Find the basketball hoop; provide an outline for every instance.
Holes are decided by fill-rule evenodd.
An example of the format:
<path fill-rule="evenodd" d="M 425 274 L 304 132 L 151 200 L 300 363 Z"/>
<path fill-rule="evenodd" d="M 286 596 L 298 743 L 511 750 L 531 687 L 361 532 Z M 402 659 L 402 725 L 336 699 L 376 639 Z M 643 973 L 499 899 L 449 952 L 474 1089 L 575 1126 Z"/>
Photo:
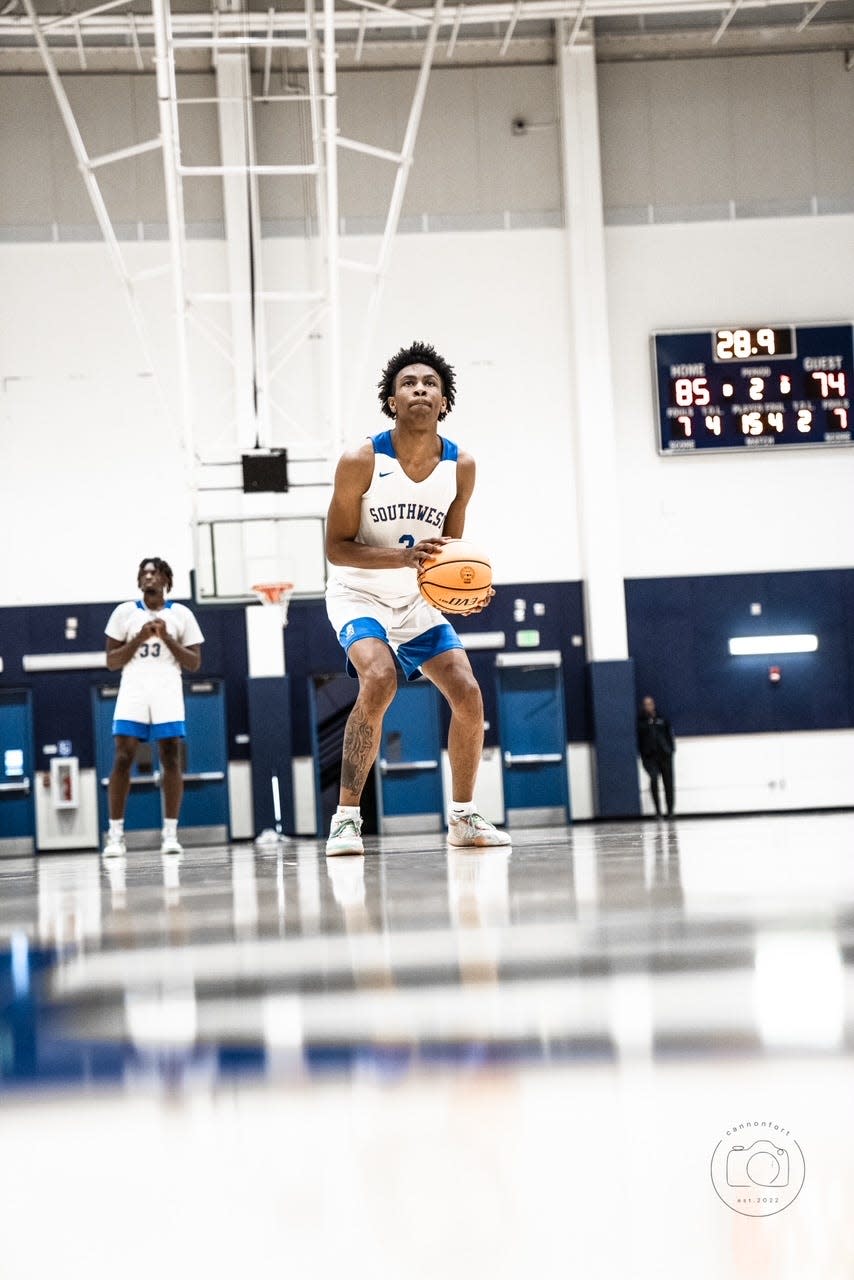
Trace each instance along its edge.
<path fill-rule="evenodd" d="M 289 601 L 294 589 L 294 584 L 289 582 L 255 583 L 251 589 L 256 595 L 261 603 L 266 606 L 279 605 L 281 609 L 282 627 L 287 626 Z"/>

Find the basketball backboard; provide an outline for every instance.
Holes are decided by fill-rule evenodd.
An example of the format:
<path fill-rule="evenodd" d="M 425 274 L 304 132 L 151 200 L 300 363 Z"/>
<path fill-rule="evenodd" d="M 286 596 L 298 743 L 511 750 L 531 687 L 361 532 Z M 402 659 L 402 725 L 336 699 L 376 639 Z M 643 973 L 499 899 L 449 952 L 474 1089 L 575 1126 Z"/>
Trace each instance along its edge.
<path fill-rule="evenodd" d="M 324 595 L 326 585 L 325 520 L 321 515 L 265 518 L 227 518 L 198 521 L 195 532 L 196 567 L 194 577 L 194 598 L 197 604 L 252 603 L 256 598 L 251 586 L 257 582 L 286 581 L 294 583 L 294 597 L 315 597 Z"/>

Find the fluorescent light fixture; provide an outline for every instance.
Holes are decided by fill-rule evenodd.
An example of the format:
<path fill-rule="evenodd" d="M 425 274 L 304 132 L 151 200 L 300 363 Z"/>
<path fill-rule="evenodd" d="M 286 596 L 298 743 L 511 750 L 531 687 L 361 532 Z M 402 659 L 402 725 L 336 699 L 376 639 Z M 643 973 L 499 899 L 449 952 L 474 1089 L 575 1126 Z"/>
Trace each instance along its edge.
<path fill-rule="evenodd" d="M 460 632 L 459 637 L 465 650 L 501 649 L 505 647 L 506 637 L 504 631 L 494 631 L 492 632 Z"/>
<path fill-rule="evenodd" d="M 495 662 L 497 667 L 531 667 L 535 666 L 552 667 L 560 667 L 562 660 L 560 651 L 536 650 L 530 651 L 503 653 L 497 654 Z"/>
<path fill-rule="evenodd" d="M 755 655 L 774 655 L 788 653 L 798 653 L 815 652 L 818 648 L 818 637 L 813 634 L 790 634 L 786 635 L 757 635 L 730 638 L 728 642 L 730 654 L 734 656 Z"/>
<path fill-rule="evenodd" d="M 103 650 L 92 652 L 28 654 L 23 655 L 22 664 L 25 672 L 37 672 L 106 668 L 106 654 Z"/>

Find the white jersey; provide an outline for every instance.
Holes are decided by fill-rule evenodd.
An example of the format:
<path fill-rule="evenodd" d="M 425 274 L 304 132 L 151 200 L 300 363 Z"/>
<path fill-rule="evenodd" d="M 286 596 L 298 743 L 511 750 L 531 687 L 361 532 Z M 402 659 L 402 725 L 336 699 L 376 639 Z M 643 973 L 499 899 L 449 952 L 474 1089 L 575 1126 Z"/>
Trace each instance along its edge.
<path fill-rule="evenodd" d="M 123 644 L 134 638 L 146 623 L 153 619 L 162 619 L 171 637 L 184 646 L 203 643 L 204 637 L 192 612 L 186 606 L 168 600 L 161 611 L 150 611 L 141 600 L 120 603 L 110 616 L 105 631 L 107 636 Z M 170 686 L 181 691 L 181 667 L 164 642 L 155 636 L 141 644 L 132 658 L 122 669 L 121 692 L 126 693 L 132 690 L 149 691 L 154 686 Z"/>
<path fill-rule="evenodd" d="M 390 429 L 371 438 L 374 451 L 373 476 L 362 498 L 359 530 L 355 540 L 363 545 L 382 547 L 411 547 L 426 538 L 442 536 L 446 515 L 457 494 L 457 445 L 441 437 L 442 451 L 440 459 L 433 471 L 423 481 L 415 482 L 406 474 L 395 453 Z M 396 569 L 369 569 L 335 566 L 329 582 L 375 596 L 387 603 L 402 603 L 418 595 L 415 569 L 407 567 Z"/>

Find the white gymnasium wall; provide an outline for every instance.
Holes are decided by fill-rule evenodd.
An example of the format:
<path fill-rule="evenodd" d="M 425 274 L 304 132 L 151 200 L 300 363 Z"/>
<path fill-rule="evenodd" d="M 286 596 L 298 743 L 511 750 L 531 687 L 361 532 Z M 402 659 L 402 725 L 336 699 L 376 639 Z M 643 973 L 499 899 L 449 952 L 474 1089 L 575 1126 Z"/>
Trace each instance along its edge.
<path fill-rule="evenodd" d="M 854 522 L 850 517 L 854 451 L 661 458 L 656 454 L 649 348 L 650 331 L 752 318 L 811 320 L 852 318 L 849 281 L 854 275 L 854 218 L 840 217 L 608 228 L 609 300 L 619 438 L 623 561 L 626 577 L 845 566 L 854 560 Z M 95 244 L 0 245 L 3 467 L 0 471 L 0 529 L 5 545 L 26 548 L 26 554 L 2 559 L 0 604 L 69 600 L 68 548 L 87 565 L 86 597 L 106 600 L 122 596 L 135 558 L 162 548 L 179 570 L 178 590 L 185 591 L 191 555 L 190 509 L 177 421 L 165 412 L 103 249 Z M 396 246 L 377 337 L 359 376 L 360 318 L 366 294 L 360 276 L 347 285 L 344 332 L 349 334 L 346 429 L 351 441 L 383 425 L 375 400 L 376 373 L 386 355 L 413 337 L 428 337 L 459 366 L 460 398 L 447 430 L 477 455 L 481 475 L 468 529 L 493 549 L 501 581 L 573 579 L 581 576 L 575 522 L 561 232 L 533 230 L 403 235 Z M 228 368 L 216 351 L 194 338 L 199 441 L 212 450 L 229 444 Z M 322 338 L 273 388 L 284 409 L 328 438 L 319 402 Z M 164 393 L 175 404 L 174 333 L 166 282 L 150 282 L 143 307 Z M 271 278 L 295 278 L 291 262 L 301 242 L 284 238 L 264 244 Z M 197 241 L 190 249 L 197 273 L 215 281 L 223 273 L 222 245 Z M 303 490 L 277 503 L 282 512 L 325 508 L 329 490 Z M 126 246 L 135 264 L 150 265 L 162 256 L 162 245 Z M 376 246 L 360 237 L 346 251 L 365 253 Z"/>
<path fill-rule="evenodd" d="M 656 455 L 648 342 L 651 330 L 757 319 L 804 321 L 853 319 L 854 82 L 835 55 L 600 67 L 600 96 L 611 334 L 620 450 L 623 570 L 627 577 L 833 567 L 853 562 L 852 451 L 661 459 Z M 559 175 L 553 68 L 441 70 L 433 82 L 379 326 L 364 365 L 360 360 L 366 281 L 348 277 L 344 297 L 346 431 L 350 441 L 383 425 L 374 399 L 377 370 L 391 350 L 417 336 L 434 341 L 458 366 L 461 393 L 447 430 L 477 455 L 481 479 L 468 528 L 494 550 L 500 580 L 556 580 L 582 577 L 575 527 L 563 237 L 557 222 Z M 165 553 L 178 569 L 176 590 L 188 590 L 191 502 L 174 411 L 177 384 L 168 280 L 147 280 L 139 294 L 158 379 L 152 378 L 119 287 L 95 238 L 81 185 L 41 77 L 0 77 L 0 178 L 0 459 L 0 604 L 119 599 L 140 554 Z M 765 797 L 775 804 L 849 803 L 848 737 L 812 734 L 766 743 L 695 739 L 676 759 L 684 809 L 751 807 Z M 141 140 L 157 130 L 145 77 L 73 77 L 72 86 L 93 152 Z M 144 156 L 109 177 L 109 194 L 132 269 L 166 262 L 156 157 Z M 309 210 L 306 195 L 269 189 L 265 198 L 264 276 L 270 289 L 308 282 L 313 268 L 300 231 Z M 413 79 L 410 73 L 369 73 L 344 81 L 349 133 L 395 146 Z M 234 447 L 228 368 L 221 356 L 193 332 L 195 420 L 200 451 L 207 457 Z M 301 357 L 277 377 L 273 393 L 284 414 L 302 424 L 306 450 L 328 436 L 323 379 L 325 338 L 320 331 Z M 189 195 L 191 283 L 214 290 L 226 285 L 221 202 L 215 179 Z M 382 167 L 347 156 L 343 176 L 346 254 L 366 258 L 376 251 Z M 193 160 L 216 159 L 216 127 L 200 113 L 188 127 Z M 281 513 L 324 509 L 329 492 L 320 488 L 276 500 Z M 589 762 L 571 760 L 578 817 L 589 811 Z M 252 509 L 253 498 L 201 497 L 202 511 Z M 543 126 L 520 140 L 508 127 L 518 113 Z M 273 342 L 292 317 L 282 312 L 269 317 Z M 265 149 L 276 142 L 272 116 L 262 124 Z"/>
<path fill-rule="evenodd" d="M 150 281 L 140 295 L 159 380 L 146 375 L 147 362 L 101 245 L 29 244 L 0 246 L 3 387 L 1 397 L 4 466 L 0 472 L 0 537 L 27 550 L 19 557 L 4 557 L 0 571 L 0 604 L 121 599 L 141 554 L 165 554 L 177 571 L 176 592 L 186 592 L 192 553 L 189 525 L 192 503 L 184 471 L 178 420 L 158 395 L 161 386 L 170 407 L 176 404 L 174 333 L 167 281 Z M 566 340 L 560 233 L 546 229 L 403 236 L 396 248 L 377 336 L 359 376 L 362 317 L 367 294 L 361 276 L 349 284 L 345 298 L 347 435 L 350 442 L 384 426 L 375 391 L 378 368 L 399 345 L 415 337 L 431 339 L 458 367 L 461 394 L 447 431 L 478 457 L 480 479 L 468 530 L 492 548 L 502 580 L 575 579 L 580 573 L 572 505 L 567 410 Z M 216 351 L 194 336 L 197 442 L 203 454 L 214 455 L 233 441 L 227 364 Z M 323 337 L 273 385 L 277 401 L 287 413 L 328 442 L 328 427 L 320 400 Z M 287 238 L 265 241 L 265 267 L 271 281 L 300 279 L 302 243 Z M 224 247 L 215 241 L 190 244 L 191 271 L 215 289 L 224 269 Z M 330 490 L 312 488 L 275 500 L 279 513 L 325 511 Z M 137 270 L 163 261 L 164 245 L 125 245 L 129 263 Z M 198 500 L 203 511 L 257 510 L 259 499 L 217 496 Z M 69 555 L 86 566 L 84 582 L 69 585 Z M 540 531 L 535 554 L 517 530 L 528 524 Z M 345 252 L 375 251 L 376 244 L 359 237 Z M 530 458 L 532 470 L 520 480 L 521 457 Z"/>
<path fill-rule="evenodd" d="M 854 520 L 851 515 L 851 496 L 854 491 L 854 449 L 725 454 L 714 457 L 658 457 L 655 445 L 655 420 L 649 335 L 656 329 L 704 328 L 758 321 L 854 321 L 854 216 L 839 216 L 636 227 L 610 227 L 607 231 L 609 305 L 620 457 L 623 563 L 626 578 L 844 567 L 854 562 Z"/>

